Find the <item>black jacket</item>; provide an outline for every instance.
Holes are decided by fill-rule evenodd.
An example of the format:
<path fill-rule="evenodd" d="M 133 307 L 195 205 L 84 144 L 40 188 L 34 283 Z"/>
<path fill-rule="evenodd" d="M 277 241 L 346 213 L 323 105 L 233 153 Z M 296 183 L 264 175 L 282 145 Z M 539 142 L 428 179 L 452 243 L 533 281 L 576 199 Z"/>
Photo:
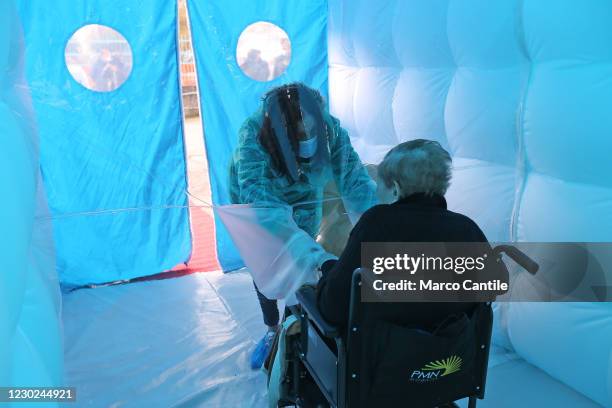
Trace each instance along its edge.
<path fill-rule="evenodd" d="M 324 318 L 333 324 L 343 327 L 347 324 L 349 308 L 351 280 L 353 271 L 361 266 L 361 242 L 487 242 L 486 237 L 476 223 L 466 216 L 448 210 L 444 197 L 436 195 L 428 195 L 417 193 L 389 205 L 378 205 L 365 212 L 350 234 L 348 243 L 338 261 L 327 261 L 322 268 L 323 275 L 317 286 L 318 305 Z M 441 320 L 448 315 L 451 304 L 435 303 L 424 304 L 418 303 L 405 304 L 416 319 L 415 324 Z"/>

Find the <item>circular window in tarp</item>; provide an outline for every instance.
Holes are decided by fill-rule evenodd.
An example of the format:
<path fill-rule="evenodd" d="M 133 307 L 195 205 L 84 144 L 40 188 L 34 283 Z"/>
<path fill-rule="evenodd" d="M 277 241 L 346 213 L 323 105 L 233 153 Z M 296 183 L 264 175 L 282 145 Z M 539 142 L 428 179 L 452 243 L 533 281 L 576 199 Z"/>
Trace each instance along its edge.
<path fill-rule="evenodd" d="M 90 90 L 100 92 L 111 92 L 120 87 L 130 76 L 132 69 L 133 59 L 131 46 L 122 34 L 110 27 L 91 23 L 80 28 L 70 38 L 65 49 L 65 62 L 68 70 L 75 81 Z"/>
<path fill-rule="evenodd" d="M 247 26 L 240 35 L 237 45 L 236 54 L 236 61 L 246 76 L 257 81 L 264 82 L 274 80 L 284 73 L 289 65 L 291 58 L 291 43 L 286 32 L 278 26 L 268 22 L 260 21 Z"/>

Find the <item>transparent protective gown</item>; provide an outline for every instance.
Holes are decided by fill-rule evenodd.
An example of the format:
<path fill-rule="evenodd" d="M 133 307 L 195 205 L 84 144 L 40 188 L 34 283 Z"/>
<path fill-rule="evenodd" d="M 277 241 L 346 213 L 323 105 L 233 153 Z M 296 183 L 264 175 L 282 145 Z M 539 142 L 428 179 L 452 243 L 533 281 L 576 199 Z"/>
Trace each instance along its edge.
<path fill-rule="evenodd" d="M 292 149 L 281 160 L 285 163 L 293 162 L 294 170 L 287 163 L 285 173 L 274 163 L 268 150 L 263 145 L 259 136 L 265 114 L 269 115 L 271 126 L 282 150 L 282 139 L 280 134 L 285 133 L 286 121 L 274 117 L 274 109 L 278 101 L 264 102 L 264 107 L 247 119 L 240 130 L 238 143 L 229 167 L 230 196 L 233 202 L 243 205 L 221 206 L 217 210 L 261 292 L 271 299 L 285 298 L 292 295 L 302 283 L 316 280 L 315 270 L 325 261 L 335 257 L 320 246 L 316 241 L 321 225 L 325 187 L 332 182 L 337 188 L 337 196 L 326 200 L 342 200 L 350 219 L 356 221 L 361 214 L 376 203 L 376 186 L 351 145 L 347 132 L 340 125 L 339 121 L 326 113 L 323 101 L 314 106 L 302 106 L 300 109 L 321 112 L 316 133 L 317 145 L 316 154 L 309 160 L 295 160 L 295 153 Z M 306 95 L 300 95 L 300 102 L 304 105 L 307 99 Z"/>
<path fill-rule="evenodd" d="M 54 249 L 49 222 L 45 220 L 48 215 L 39 170 L 37 133 L 28 88 L 24 75 L 24 46 L 21 28 L 12 0 L 0 2 L 0 243 L 0 386 L 63 386 L 63 363 L 60 321 L 60 294 L 55 268 Z"/>

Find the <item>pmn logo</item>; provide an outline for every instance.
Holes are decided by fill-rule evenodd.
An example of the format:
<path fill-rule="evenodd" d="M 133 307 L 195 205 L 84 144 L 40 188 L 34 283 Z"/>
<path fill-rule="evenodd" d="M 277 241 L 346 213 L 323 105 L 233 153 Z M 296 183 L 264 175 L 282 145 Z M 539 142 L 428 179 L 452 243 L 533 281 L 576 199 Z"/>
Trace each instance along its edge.
<path fill-rule="evenodd" d="M 450 374 L 460 371 L 462 363 L 462 359 L 458 356 L 454 355 L 443 360 L 437 360 L 429 363 L 419 370 L 414 370 L 411 375 L 410 379 L 413 381 L 433 381 Z"/>
<path fill-rule="evenodd" d="M 460 370 L 462 363 L 462 359 L 457 356 L 451 356 L 449 358 L 432 362 L 428 364 L 422 368 L 423 371 L 444 370 L 441 375 L 442 377 Z"/>

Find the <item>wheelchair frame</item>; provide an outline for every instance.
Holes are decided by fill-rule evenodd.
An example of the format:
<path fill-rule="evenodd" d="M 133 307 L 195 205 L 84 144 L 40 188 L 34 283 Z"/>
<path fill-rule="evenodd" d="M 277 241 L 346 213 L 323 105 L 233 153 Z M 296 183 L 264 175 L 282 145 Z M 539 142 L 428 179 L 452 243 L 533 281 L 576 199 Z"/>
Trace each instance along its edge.
<path fill-rule="evenodd" d="M 348 394 L 357 395 L 359 387 L 359 374 L 357 369 L 360 365 L 358 353 L 350 353 L 338 328 L 326 322 L 318 309 L 316 299 L 316 293 L 313 287 L 304 286 L 296 294 L 302 308 L 293 307 L 291 311 L 299 317 L 301 326 L 299 345 L 293 355 L 300 360 L 293 362 L 293 379 L 299 378 L 299 363 L 303 364 L 316 383 L 329 404 L 332 408 L 348 408 Z M 360 299 L 361 269 L 356 269 L 352 276 L 350 309 L 349 316 L 349 335 L 358 333 L 359 329 L 358 323 L 361 317 L 361 301 L 353 301 Z M 486 377 L 486 367 L 482 384 L 474 395 L 469 396 L 468 408 L 476 408 L 476 398 L 484 399 L 484 381 Z M 337 348 L 337 356 L 328 348 L 326 343 L 320 341 L 319 334 L 334 340 Z M 351 348 L 361 349 L 360 336 L 353 336 L 350 342 Z M 297 406 L 301 406 L 299 386 L 299 381 L 294 381 L 294 394 L 298 397 L 295 402 Z M 487 343 L 485 360 L 488 361 L 489 345 Z M 316 330 L 312 328 L 310 322 L 314 323 Z M 490 330 L 486 338 L 491 336 Z"/>
<path fill-rule="evenodd" d="M 339 328 L 327 323 L 318 309 L 316 291 L 313 286 L 304 286 L 296 293 L 301 307 L 293 306 L 290 311 L 300 319 L 301 331 L 299 342 L 295 342 L 293 353 L 293 389 L 296 406 L 302 406 L 299 386 L 300 364 L 304 366 L 331 407 L 336 408 L 348 408 L 349 395 L 358 395 L 359 383 L 359 353 L 351 353 L 351 348 L 361 350 L 361 337 L 357 335 L 362 315 L 360 297 L 361 269 L 356 269 L 352 276 L 348 332 L 348 345 L 343 339 Z M 504 253 L 533 275 L 537 272 L 539 265 L 518 249 L 509 245 L 499 245 L 492 250 L 492 254 L 501 262 L 501 254 Z M 486 343 L 481 346 L 485 363 L 482 369 L 482 376 L 480 384 L 472 395 L 467 395 L 463 398 L 468 398 L 468 408 L 476 408 L 477 399 L 484 399 L 492 326 L 489 325 L 484 333 Z M 337 348 L 337 355 L 332 352 L 318 334 L 334 340 Z M 485 304 L 491 309 L 491 302 Z M 453 405 L 454 401 L 444 403 Z"/>

